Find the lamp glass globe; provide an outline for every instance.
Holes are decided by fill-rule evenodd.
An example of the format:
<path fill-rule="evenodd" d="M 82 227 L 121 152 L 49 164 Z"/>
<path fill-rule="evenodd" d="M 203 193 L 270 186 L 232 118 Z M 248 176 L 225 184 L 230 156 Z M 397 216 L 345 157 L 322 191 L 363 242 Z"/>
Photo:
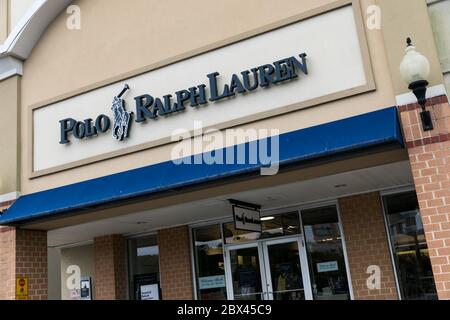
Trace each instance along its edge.
<path fill-rule="evenodd" d="M 428 60 L 425 56 L 418 52 L 417 52 L 415 47 L 411 45 L 406 48 L 406 53 L 400 66 L 400 70 L 402 77 L 407 84 L 410 84 L 418 81 L 427 80 L 429 76 L 430 72 L 430 65 Z"/>

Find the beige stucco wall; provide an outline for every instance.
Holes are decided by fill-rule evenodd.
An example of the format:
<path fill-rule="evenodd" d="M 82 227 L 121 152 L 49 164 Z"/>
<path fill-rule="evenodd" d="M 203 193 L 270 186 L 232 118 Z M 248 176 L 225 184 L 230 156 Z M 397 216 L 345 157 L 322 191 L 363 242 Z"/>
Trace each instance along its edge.
<path fill-rule="evenodd" d="M 49 247 L 48 250 L 48 258 L 47 262 L 48 268 L 48 300 L 61 300 L 61 252 L 59 248 L 55 248 Z"/>
<path fill-rule="evenodd" d="M 0 44 L 7 38 L 8 32 L 8 0 L 0 0 Z"/>
<path fill-rule="evenodd" d="M 70 292 L 67 288 L 66 282 L 70 274 L 67 274 L 67 268 L 72 265 L 80 266 L 81 277 L 91 277 L 92 281 L 92 284 L 94 284 L 95 275 L 94 256 L 94 250 L 93 245 L 86 245 L 69 248 L 60 249 L 61 253 L 61 300 L 71 300 L 70 296 Z M 91 292 L 96 292 L 93 288 Z"/>
<path fill-rule="evenodd" d="M 82 22 L 80 31 L 66 29 L 67 14 L 61 14 L 47 30 L 24 65 L 24 74 L 22 90 L 22 110 L 28 110 L 29 106 L 101 81 L 119 76 L 166 59 L 261 27 L 335 1 L 327 0 L 305 0 L 300 3 L 296 0 L 273 1 L 269 0 L 218 0 L 213 3 L 208 0 L 190 0 L 182 4 L 195 14 L 186 15 L 187 10 L 181 10 L 179 0 L 160 1 L 136 0 L 132 3 L 116 0 L 100 0 L 94 1 L 80 0 L 73 2 L 81 7 Z M 368 44 L 372 61 L 377 91 L 256 122 L 241 127 L 280 129 L 281 133 L 352 116 L 395 105 L 395 97 L 388 68 L 381 30 L 367 30 Z M 29 193 L 169 160 L 172 144 L 159 147 L 62 172 L 30 180 L 26 173 L 22 177 L 22 193 Z M 22 161 L 22 168 L 27 168 L 28 162 L 29 134 L 30 126 L 22 127 L 22 149 L 27 155 Z M 362 11 L 366 13 L 366 7 L 375 2 L 371 0 L 362 0 Z M 22 114 L 22 123 L 29 123 L 28 112 Z"/>
<path fill-rule="evenodd" d="M 436 46 L 425 0 L 376 0 L 380 6 L 382 15 L 382 31 L 385 42 L 386 52 L 388 59 L 395 91 L 396 95 L 409 92 L 407 85 L 402 79 L 399 71 L 399 67 L 405 53 L 406 41 L 406 37 L 411 37 L 418 51 L 425 55 L 430 62 L 431 72 L 429 80 L 430 86 L 442 84 L 443 82 L 442 73 L 439 60 L 436 49 Z"/>
<path fill-rule="evenodd" d="M 14 76 L 0 82 L 0 126 L 1 130 L 0 141 L 0 148 L 1 152 L 0 161 L 0 195 L 13 192 L 20 190 L 20 127 L 19 123 L 20 115 L 20 76 Z"/>

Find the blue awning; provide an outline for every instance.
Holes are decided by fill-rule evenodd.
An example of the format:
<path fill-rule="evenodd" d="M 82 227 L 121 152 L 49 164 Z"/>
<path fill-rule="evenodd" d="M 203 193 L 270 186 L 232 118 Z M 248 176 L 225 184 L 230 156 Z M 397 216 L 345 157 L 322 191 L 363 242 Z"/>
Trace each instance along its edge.
<path fill-rule="evenodd" d="M 243 163 L 237 164 L 195 164 L 194 156 L 184 159 L 185 164 L 176 164 L 171 161 L 156 164 L 73 184 L 22 196 L 4 213 L 0 217 L 0 225 L 13 225 L 25 223 L 36 219 L 55 218 L 58 214 L 74 212 L 99 206 L 150 195 L 169 190 L 183 188 L 207 182 L 211 182 L 226 178 L 259 171 L 265 165 L 261 161 L 253 162 L 247 157 Z M 281 168 L 286 165 L 298 163 L 302 161 L 332 156 L 342 153 L 391 144 L 403 146 L 403 141 L 396 108 L 392 107 L 381 110 L 288 133 L 279 135 L 279 164 Z M 242 145 L 221 149 L 224 155 L 230 152 L 230 148 L 244 147 L 248 150 L 250 142 Z M 268 138 L 268 144 L 273 143 L 272 139 Z"/>

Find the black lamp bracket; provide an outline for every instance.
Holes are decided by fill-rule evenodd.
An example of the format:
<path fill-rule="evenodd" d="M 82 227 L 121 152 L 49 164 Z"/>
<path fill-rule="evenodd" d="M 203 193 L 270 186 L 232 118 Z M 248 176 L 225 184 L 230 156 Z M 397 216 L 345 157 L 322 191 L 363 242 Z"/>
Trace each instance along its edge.
<path fill-rule="evenodd" d="M 409 89 L 412 90 L 413 93 L 416 97 L 418 102 L 422 109 L 422 111 L 420 115 L 421 117 L 424 132 L 425 131 L 429 131 L 434 129 L 433 125 L 430 112 L 426 110 L 426 95 L 427 87 L 429 83 L 425 80 L 421 80 L 413 82 L 409 85 Z"/>
<path fill-rule="evenodd" d="M 409 89 L 413 92 L 417 99 L 420 106 L 421 104 L 423 111 L 425 111 L 426 98 L 426 94 L 428 83 L 429 85 L 428 81 L 424 80 L 420 80 L 414 82 L 409 85 Z"/>

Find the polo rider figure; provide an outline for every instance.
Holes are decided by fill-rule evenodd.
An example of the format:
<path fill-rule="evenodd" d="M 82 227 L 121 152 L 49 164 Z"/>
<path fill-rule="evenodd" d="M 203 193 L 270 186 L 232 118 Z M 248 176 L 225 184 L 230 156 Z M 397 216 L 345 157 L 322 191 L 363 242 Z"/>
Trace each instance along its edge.
<path fill-rule="evenodd" d="M 113 137 L 120 141 L 122 141 L 128 137 L 128 130 L 132 112 L 126 111 L 125 106 L 125 101 L 121 98 L 124 94 L 130 88 L 127 83 L 124 88 L 119 95 L 114 97 L 111 109 L 114 115 L 113 120 L 113 129 L 112 133 Z"/>

